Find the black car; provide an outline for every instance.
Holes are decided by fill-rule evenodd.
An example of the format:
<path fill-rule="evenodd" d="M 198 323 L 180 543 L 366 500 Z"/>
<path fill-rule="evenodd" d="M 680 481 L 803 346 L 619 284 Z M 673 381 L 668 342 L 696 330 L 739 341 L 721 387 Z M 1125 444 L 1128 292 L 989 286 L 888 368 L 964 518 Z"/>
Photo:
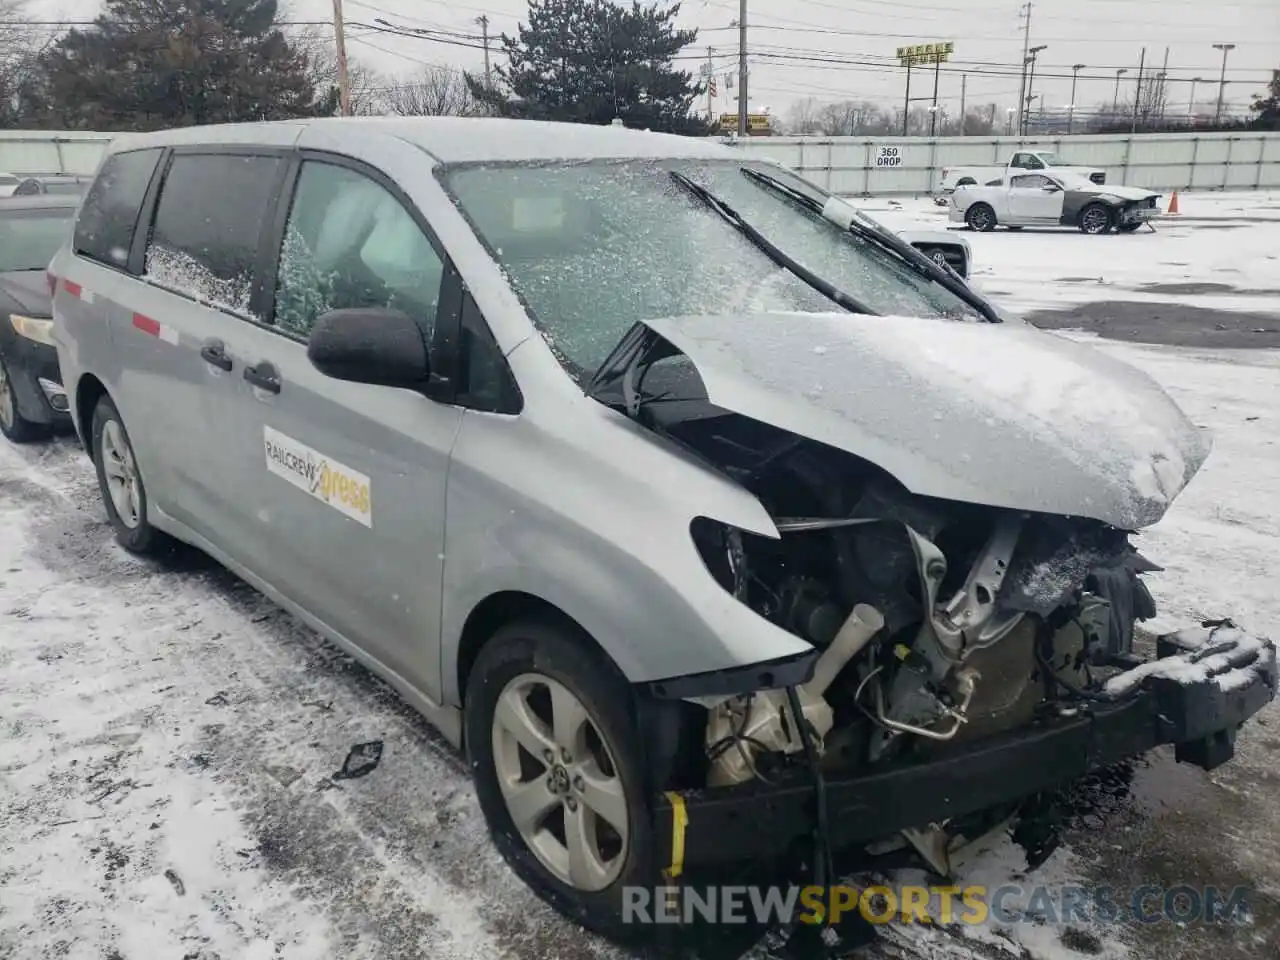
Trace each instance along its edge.
<path fill-rule="evenodd" d="M 52 303 L 47 266 L 69 230 L 79 196 L 46 194 L 0 199 L 0 433 L 13 442 L 27 442 L 47 437 L 54 427 L 70 423 L 67 398 L 62 385 L 57 355 L 52 337 Z"/>

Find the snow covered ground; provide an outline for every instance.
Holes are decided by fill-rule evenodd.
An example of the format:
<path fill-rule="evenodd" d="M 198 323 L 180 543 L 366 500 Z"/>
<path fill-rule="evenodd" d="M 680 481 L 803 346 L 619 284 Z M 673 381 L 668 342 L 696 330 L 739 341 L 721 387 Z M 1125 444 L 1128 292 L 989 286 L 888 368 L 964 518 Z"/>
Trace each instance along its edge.
<path fill-rule="evenodd" d="M 380 682 L 208 560 L 187 551 L 165 566 L 133 559 L 113 544 L 88 463 L 72 439 L 20 449 L 0 441 L 0 959 L 324 960 L 623 957 L 554 916 L 510 874 L 490 846 L 460 759 Z M 1280 709 L 1274 705 L 1242 732 L 1237 760 L 1211 775 L 1175 765 L 1167 754 L 1079 789 L 1065 847 L 1028 877 L 1018 848 L 1002 838 L 970 853 L 961 879 L 989 883 L 1252 887 L 1252 923 L 1229 927 L 995 924 L 976 929 L 887 928 L 867 957 L 972 958 L 1274 958 L 1280 939 Z M 1280 638 L 1280 361 L 1280 350 L 1195 350 L 1097 340 L 1095 345 L 1152 373 L 1215 439 L 1214 454 L 1162 523 L 1143 536 L 1143 552 L 1168 568 L 1150 581 L 1163 611 L 1157 629 L 1229 613 L 1248 628 Z M 970 234 L 983 286 L 1018 311 L 1116 299 L 1195 302 L 1218 309 L 1280 314 L 1280 196 L 1234 195 L 1180 198 L 1184 219 L 1153 234 L 1097 238 L 1072 233 Z M 945 212 L 922 201 L 895 206 L 880 200 L 875 213 L 891 226 L 945 226 Z M 332 780 L 354 744 L 382 741 L 380 766 L 361 779 Z M 1193 296 L 1143 292 L 1145 282 L 1226 284 L 1237 289 Z"/>

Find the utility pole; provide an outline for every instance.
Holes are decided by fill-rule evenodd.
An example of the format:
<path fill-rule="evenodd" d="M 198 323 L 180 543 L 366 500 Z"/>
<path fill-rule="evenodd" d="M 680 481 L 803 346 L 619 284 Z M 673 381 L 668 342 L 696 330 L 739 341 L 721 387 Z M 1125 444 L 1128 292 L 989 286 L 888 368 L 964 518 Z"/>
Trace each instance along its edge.
<path fill-rule="evenodd" d="M 739 29 L 739 90 L 738 135 L 744 137 L 748 135 L 748 79 L 747 56 L 747 0 L 740 0 Z"/>
<path fill-rule="evenodd" d="M 714 77 L 714 71 L 713 60 L 714 48 L 708 45 L 707 52 L 707 100 L 708 122 L 714 122 L 714 101 L 713 97 Z"/>
<path fill-rule="evenodd" d="M 1116 70 L 1115 90 L 1113 97 L 1113 105 L 1112 116 L 1113 122 L 1118 113 L 1118 96 L 1120 81 L 1120 77 L 1130 71 L 1126 68 L 1120 68 Z"/>
<path fill-rule="evenodd" d="M 1029 49 L 1030 70 L 1026 87 L 1026 110 L 1024 116 L 1024 123 L 1020 135 L 1026 136 L 1029 128 L 1030 112 L 1030 106 L 1033 99 L 1033 90 L 1036 59 L 1039 53 L 1046 49 L 1048 45 L 1040 45 Z"/>
<path fill-rule="evenodd" d="M 1225 73 L 1228 53 L 1235 48 L 1235 44 L 1222 43 L 1222 44 L 1215 43 L 1212 47 L 1222 51 L 1223 56 L 1220 80 L 1219 92 L 1215 114 L 1215 124 L 1220 121 L 1224 98 L 1225 90 Z"/>
<path fill-rule="evenodd" d="M 1191 88 L 1188 106 L 1187 115 L 1190 117 L 1194 115 L 1195 95 L 1196 85 L 1201 82 L 1202 82 L 1203 78 L 1197 77 L 1191 78 Z"/>
<path fill-rule="evenodd" d="M 1076 85 L 1079 71 L 1085 67 L 1085 64 L 1074 64 L 1072 68 L 1073 74 L 1070 102 L 1068 107 L 1069 111 L 1069 120 L 1068 135 L 1073 134 L 1074 117 L 1074 113 L 1076 102 Z"/>
<path fill-rule="evenodd" d="M 1024 129 L 1022 109 L 1027 91 L 1027 70 L 1028 64 L 1030 27 L 1031 21 L 1032 3 L 1028 0 L 1021 9 L 1020 16 L 1024 18 L 1024 42 L 1023 61 L 1018 104 L 1019 118 L 1018 127 L 1020 137 Z"/>
<path fill-rule="evenodd" d="M 346 51 L 342 0 L 333 0 L 334 19 L 339 95 L 339 116 L 351 116 L 348 64 Z"/>
<path fill-rule="evenodd" d="M 931 111 L 930 136 L 931 138 L 935 136 L 937 117 L 939 112 L 937 103 L 939 82 L 940 67 L 941 59 L 935 59 L 935 73 Z"/>
<path fill-rule="evenodd" d="M 489 51 L 488 28 L 489 20 L 486 14 L 477 17 L 475 22 L 482 27 L 482 39 L 484 54 L 484 72 L 486 88 L 491 88 L 490 53 Z"/>
<path fill-rule="evenodd" d="M 1142 91 L 1143 77 L 1145 65 L 1145 46 L 1141 53 L 1139 70 L 1135 90 L 1135 98 L 1131 128 L 1131 134 L 1136 133 L 1139 111 L 1140 100 Z"/>
<path fill-rule="evenodd" d="M 966 100 L 967 74 L 962 72 L 962 87 L 960 103 L 960 136 L 966 135 Z"/>
<path fill-rule="evenodd" d="M 910 103 L 910 82 L 912 61 L 909 57 L 906 62 L 906 89 L 904 102 L 902 132 L 903 137 L 908 136 L 908 127 Z"/>
<path fill-rule="evenodd" d="M 1166 46 L 1165 54 L 1161 72 L 1157 76 L 1158 85 L 1156 88 L 1156 98 L 1161 122 L 1164 122 L 1167 100 L 1167 72 L 1170 48 Z"/>

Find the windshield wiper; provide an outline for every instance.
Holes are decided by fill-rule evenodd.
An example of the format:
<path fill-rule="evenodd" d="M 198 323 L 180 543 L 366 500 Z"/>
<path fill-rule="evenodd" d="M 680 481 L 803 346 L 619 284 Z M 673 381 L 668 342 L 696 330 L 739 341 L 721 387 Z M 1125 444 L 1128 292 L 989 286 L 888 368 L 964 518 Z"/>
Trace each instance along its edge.
<path fill-rule="evenodd" d="M 671 171 L 669 176 L 724 219 L 774 262 L 838 305 L 853 313 L 878 315 L 875 311 L 806 268 L 774 245 L 762 234 L 748 223 L 730 206 L 704 187 L 678 171 Z"/>
<path fill-rule="evenodd" d="M 849 229 L 882 249 L 895 255 L 916 272 L 928 279 L 938 283 L 977 311 L 989 322 L 998 323 L 1003 321 L 992 305 L 951 272 L 900 239 L 873 222 L 862 218 L 860 214 L 852 219 Z M 743 166 L 740 171 L 749 179 L 775 192 L 780 193 L 819 216 L 823 215 L 824 205 L 814 198 L 774 177 Z"/>

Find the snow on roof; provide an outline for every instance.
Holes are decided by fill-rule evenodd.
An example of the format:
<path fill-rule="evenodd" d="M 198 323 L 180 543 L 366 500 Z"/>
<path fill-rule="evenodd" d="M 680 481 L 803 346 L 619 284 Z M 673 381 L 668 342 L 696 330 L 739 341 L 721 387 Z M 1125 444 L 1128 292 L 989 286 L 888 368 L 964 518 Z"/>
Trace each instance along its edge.
<path fill-rule="evenodd" d="M 422 148 L 443 163 L 478 161 L 565 160 L 652 158 L 734 158 L 740 154 L 714 141 L 612 126 L 491 118 L 427 117 L 354 117 L 200 126 L 127 137 L 130 148 L 164 144 L 245 142 L 284 145 L 293 143 L 310 126 L 349 129 L 360 136 L 381 135 L 397 138 Z"/>

